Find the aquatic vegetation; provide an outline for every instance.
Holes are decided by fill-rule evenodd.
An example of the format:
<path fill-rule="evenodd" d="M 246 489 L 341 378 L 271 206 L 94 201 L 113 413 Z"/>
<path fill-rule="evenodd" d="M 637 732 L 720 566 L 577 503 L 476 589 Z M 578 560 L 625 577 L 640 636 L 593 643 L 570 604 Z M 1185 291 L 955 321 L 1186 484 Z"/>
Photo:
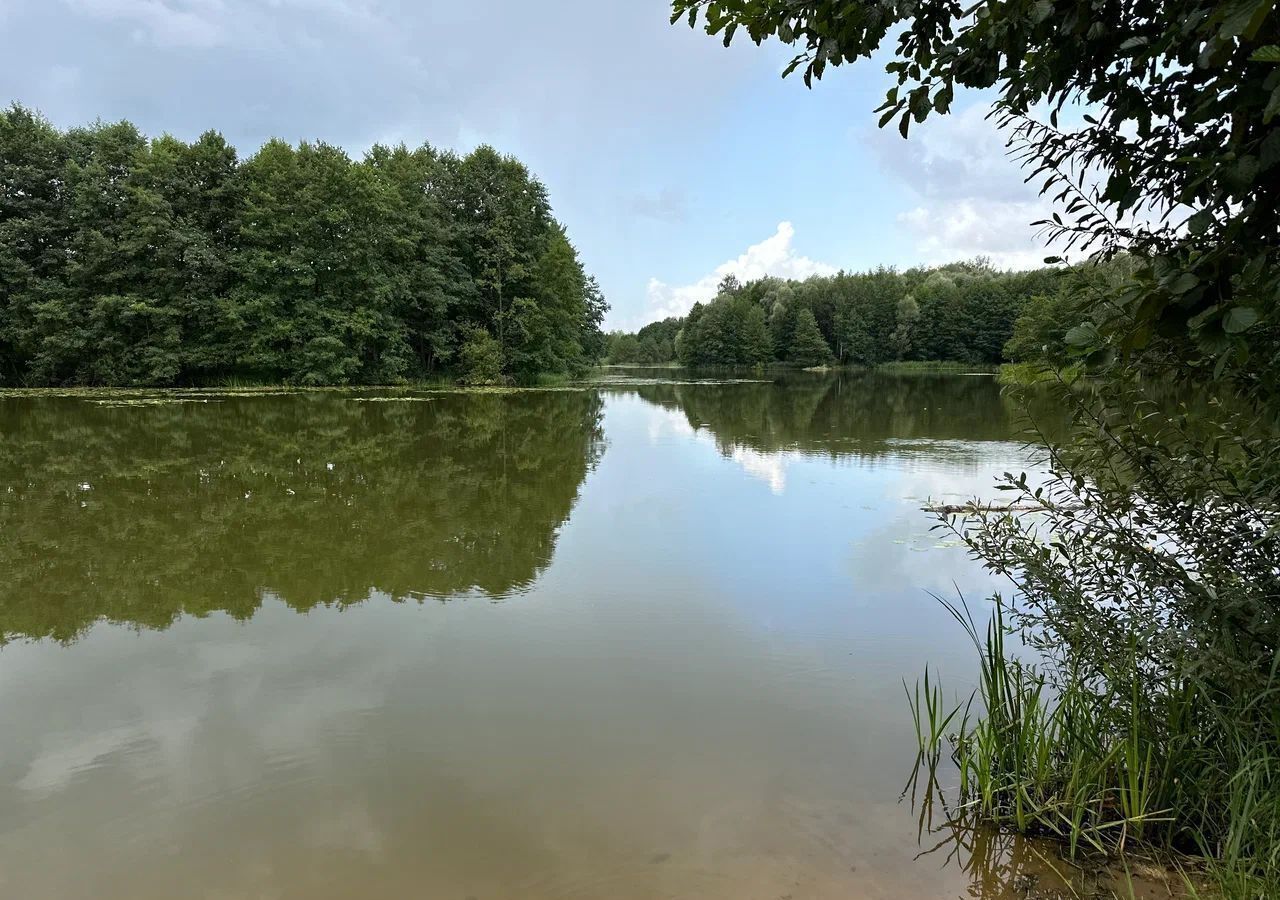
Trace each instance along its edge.
<path fill-rule="evenodd" d="M 1015 589 L 1010 599 L 996 598 L 992 620 L 982 629 L 964 604 L 945 604 L 978 650 L 979 688 L 946 739 L 958 774 L 954 814 L 1064 841 L 1070 854 L 1154 852 L 1207 873 L 1225 896 L 1252 899 L 1280 894 L 1280 673 L 1277 660 L 1280 533 L 1276 499 L 1276 422 L 1257 402 L 1233 395 L 1202 405 L 1160 403 L 1141 380 L 1111 383 L 1106 394 L 1063 386 L 1058 395 L 1088 424 L 1066 448 L 1047 441 L 1045 483 L 1036 487 L 1023 475 L 1004 477 L 1011 504 L 943 511 L 943 524 L 993 570 L 1009 577 Z M 916 701 L 911 710 L 922 722 L 925 769 L 937 772 L 943 738 L 924 726 L 937 716 Z M 1015 633 L 1026 649 L 1015 652 L 1005 641 Z"/>
<path fill-rule="evenodd" d="M 433 398 L 404 396 L 402 397 L 360 397 L 352 398 L 355 402 L 378 403 L 400 403 L 423 402 L 431 402 Z"/>

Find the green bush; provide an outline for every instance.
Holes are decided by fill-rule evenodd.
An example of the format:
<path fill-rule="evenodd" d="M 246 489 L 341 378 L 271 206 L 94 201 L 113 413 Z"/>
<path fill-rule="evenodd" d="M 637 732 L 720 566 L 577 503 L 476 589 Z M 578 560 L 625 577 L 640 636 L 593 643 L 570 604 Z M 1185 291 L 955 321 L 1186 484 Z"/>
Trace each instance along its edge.
<path fill-rule="evenodd" d="M 944 520 L 989 568 L 1014 580 L 1014 594 L 996 600 L 996 614 L 984 637 L 966 612 L 951 607 L 979 647 L 981 677 L 974 716 L 966 709 L 952 743 L 965 810 L 1018 831 L 1061 836 L 1075 849 L 1121 851 L 1133 842 L 1205 858 L 1228 897 L 1280 897 L 1280 615 L 1280 449 L 1275 416 L 1258 400 L 1229 393 L 1189 403 L 1160 395 L 1149 383 L 1113 374 L 1101 385 L 1058 382 L 1059 397 L 1075 411 L 1075 439 L 1063 446 L 1046 440 L 1046 481 L 1008 474 L 1001 485 L 1013 500 L 1008 510 L 975 507 L 973 515 Z M 1003 641 L 1012 631 L 1037 655 L 1028 663 L 1014 657 Z M 921 726 L 933 738 L 925 758 L 936 764 L 939 733 Z"/>
<path fill-rule="evenodd" d="M 483 328 L 473 327 L 464 331 L 464 338 L 458 353 L 461 383 L 474 386 L 504 384 L 507 380 L 503 372 L 503 355 L 498 341 Z"/>

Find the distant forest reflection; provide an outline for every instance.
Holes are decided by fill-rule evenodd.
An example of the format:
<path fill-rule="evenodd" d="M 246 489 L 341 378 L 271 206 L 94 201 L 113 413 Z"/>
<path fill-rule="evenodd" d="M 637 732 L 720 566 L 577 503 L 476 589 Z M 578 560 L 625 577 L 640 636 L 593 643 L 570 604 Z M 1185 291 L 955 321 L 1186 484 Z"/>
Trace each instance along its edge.
<path fill-rule="evenodd" d="M 709 429 L 722 453 L 744 448 L 765 452 L 794 450 L 817 455 L 842 456 L 875 456 L 893 451 L 896 441 L 1007 441 L 1016 439 L 1029 423 L 1017 404 L 1006 395 L 992 375 L 844 373 L 832 375 L 796 372 L 768 381 L 729 384 L 647 383 L 633 390 L 646 401 L 681 412 L 691 427 Z M 1060 426 L 1061 412 L 1047 402 L 1045 410 L 1032 412 L 1039 427 L 1049 429 Z"/>

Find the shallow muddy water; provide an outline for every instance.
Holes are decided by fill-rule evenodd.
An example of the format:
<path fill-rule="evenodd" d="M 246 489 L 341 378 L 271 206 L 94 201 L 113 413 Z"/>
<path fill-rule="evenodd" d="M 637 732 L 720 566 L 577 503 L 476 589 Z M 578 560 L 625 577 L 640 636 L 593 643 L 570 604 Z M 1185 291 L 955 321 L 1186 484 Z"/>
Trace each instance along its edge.
<path fill-rule="evenodd" d="M 848 375 L 720 384 L 642 372 L 579 389 L 476 394 L 441 392 L 184 393 L 0 398 L 0 893 L 29 898 L 781 898 L 1018 898 L 1043 868 L 1034 852 L 969 834 L 954 856 L 946 834 L 919 834 L 916 810 L 900 798 L 916 748 L 902 688 L 930 663 L 957 693 L 972 685 L 972 649 L 929 591 L 981 598 L 995 585 L 918 507 L 991 495 L 993 475 L 1026 465 L 1014 413 L 991 377 Z"/>

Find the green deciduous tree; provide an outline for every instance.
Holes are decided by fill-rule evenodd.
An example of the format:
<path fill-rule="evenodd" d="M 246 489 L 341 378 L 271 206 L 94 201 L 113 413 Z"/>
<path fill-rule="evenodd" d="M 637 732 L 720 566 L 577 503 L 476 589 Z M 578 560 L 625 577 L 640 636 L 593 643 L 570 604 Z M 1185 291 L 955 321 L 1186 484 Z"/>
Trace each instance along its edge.
<path fill-rule="evenodd" d="M 890 344 L 897 360 L 906 360 L 912 358 L 919 336 L 921 317 L 920 306 L 912 295 L 908 294 L 900 300 L 897 307 L 896 324 L 893 332 L 890 337 Z"/>
<path fill-rule="evenodd" d="M 503 372 L 504 359 L 501 347 L 496 339 L 481 327 L 467 325 L 462 328 L 462 340 L 459 352 L 459 368 L 461 379 L 465 385 L 492 385 L 502 383 L 505 379 Z"/>
<path fill-rule="evenodd" d="M 0 385 L 20 384 L 31 377 L 30 365 L 39 348 L 39 335 L 35 323 L 44 305 L 62 303 L 66 292 L 65 273 L 71 224 L 66 208 L 67 194 L 64 176 L 67 163 L 68 143 L 52 125 L 31 110 L 16 105 L 0 113 Z"/>
<path fill-rule="evenodd" d="M 1280 19 L 1271 0 L 1157 0 L 1099 5 L 1089 0 L 1022 0 L 966 6 L 946 0 L 673 0 L 673 21 L 699 22 L 727 43 L 740 33 L 758 42 L 775 37 L 800 48 L 786 72 L 801 70 L 808 85 L 834 67 L 871 55 L 895 34 L 888 70 L 895 80 L 882 105 L 880 125 L 895 123 L 905 138 L 912 123 L 949 111 L 958 88 L 995 89 L 995 111 L 1046 191 L 1066 203 L 1065 211 L 1045 224 L 1064 244 L 1115 254 L 1127 250 L 1140 261 L 1130 282 L 1097 316 L 1103 349 L 1138 352 L 1157 336 L 1190 341 L 1195 353 L 1180 353 L 1180 367 L 1239 364 L 1246 380 L 1275 382 L 1275 367 L 1248 369 L 1249 331 L 1276 315 L 1275 273 L 1280 259 L 1280 53 Z"/>
<path fill-rule="evenodd" d="M 681 363 L 692 366 L 752 366 L 766 364 L 773 359 L 772 340 L 766 322 L 763 307 L 739 293 L 724 293 L 708 304 L 696 304 L 687 318 L 680 338 L 678 350 Z"/>
<path fill-rule="evenodd" d="M 760 355 L 742 350 L 748 311 L 755 308 L 763 315 L 771 343 L 765 362 L 799 363 L 793 348 L 801 319 L 806 320 L 806 342 L 814 355 L 804 354 L 807 366 L 836 362 L 854 365 L 872 365 L 903 358 L 995 364 L 1004 360 L 1003 347 L 1013 333 L 1014 323 L 1035 291 L 1057 291 L 1065 282 L 1061 269 L 1044 269 L 1023 273 L 999 271 L 979 261 L 901 272 L 883 268 L 864 273 L 846 273 L 794 282 L 768 277 L 737 285 L 708 304 L 697 304 L 685 320 L 673 318 L 647 325 L 629 339 L 617 334 L 612 339 L 610 357 L 613 362 L 663 362 L 678 357 L 683 364 L 699 366 L 740 365 Z M 900 330 L 902 303 L 910 291 L 915 301 L 914 313 L 906 311 L 911 321 Z M 824 355 L 807 327 L 810 321 L 832 356 Z"/>
<path fill-rule="evenodd" d="M 504 373 L 528 379 L 545 372 L 573 372 L 602 355 L 605 299 L 551 214 L 545 189 L 521 163 L 485 147 L 462 157 L 421 148 L 375 146 L 357 163 L 333 145 L 270 141 L 243 163 L 220 135 L 209 131 L 190 145 L 167 135 L 150 141 L 126 121 L 60 132 L 34 113 L 16 105 L 0 113 L 0 383 L 171 384 L 242 378 L 313 384 L 389 383 L 455 369 L 459 338 L 479 327 L 497 338 Z"/>
<path fill-rule="evenodd" d="M 411 150 L 402 145 L 391 148 L 375 144 L 362 163 L 390 190 L 379 252 L 389 277 L 391 305 L 404 331 L 413 370 L 430 375 L 452 360 L 457 342 L 456 321 L 459 313 L 475 303 L 475 284 L 462 259 L 460 231 L 447 212 L 436 188 L 443 175 L 443 165 L 437 152 L 427 145 Z"/>
<path fill-rule="evenodd" d="M 566 373 L 581 371 L 587 363 L 582 341 L 588 319 L 586 278 L 576 253 L 561 226 L 555 226 L 550 231 L 533 273 L 538 289 L 537 299 L 521 299 L 514 301 L 508 315 L 508 369 L 517 377 L 528 378 L 540 373 Z"/>

